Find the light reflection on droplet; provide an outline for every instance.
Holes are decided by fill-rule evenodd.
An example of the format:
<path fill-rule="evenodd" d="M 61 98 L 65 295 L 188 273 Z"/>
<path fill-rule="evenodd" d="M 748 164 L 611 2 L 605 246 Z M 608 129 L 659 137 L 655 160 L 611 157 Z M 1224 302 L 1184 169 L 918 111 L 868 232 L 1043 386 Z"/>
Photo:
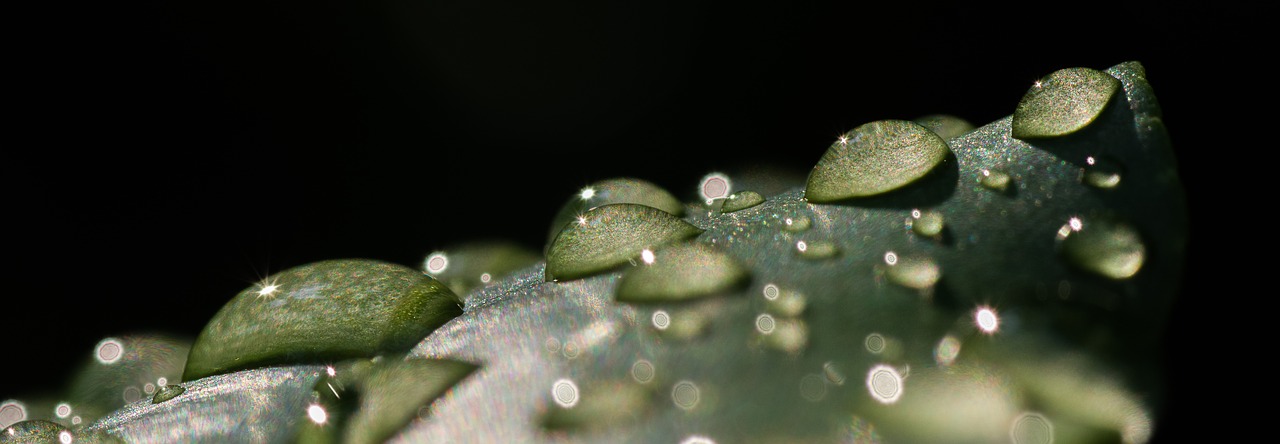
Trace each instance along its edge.
<path fill-rule="evenodd" d="M 802 294 L 796 290 L 781 290 L 775 298 L 766 301 L 766 310 L 770 313 L 781 316 L 788 317 L 793 317 L 798 316 L 803 313 L 807 305 L 807 298 Z"/>
<path fill-rule="evenodd" d="M 755 327 L 760 333 L 768 335 L 774 331 L 776 324 L 774 318 L 768 314 L 760 314 L 755 321 Z"/>
<path fill-rule="evenodd" d="M 763 289 L 763 296 L 769 300 L 773 300 L 777 298 L 779 294 L 779 286 L 772 284 L 766 284 Z"/>
<path fill-rule="evenodd" d="M 983 333 L 990 334 L 995 333 L 999 327 L 999 319 L 997 314 L 992 308 L 983 306 L 975 310 L 974 317 L 976 324 Z"/>
<path fill-rule="evenodd" d="M 726 175 L 719 173 L 712 173 L 702 179 L 699 188 L 700 195 L 708 204 L 717 199 L 726 198 L 730 193 L 732 186 L 731 182 Z"/>
<path fill-rule="evenodd" d="M 864 344 L 865 348 L 871 353 L 878 354 L 884 350 L 885 344 L 885 340 L 883 336 L 877 333 L 872 333 L 865 337 Z"/>
<path fill-rule="evenodd" d="M 552 391 L 553 400 L 562 407 L 567 408 L 575 407 L 579 399 L 579 393 L 578 388 L 574 382 L 568 379 L 559 379 L 553 384 Z"/>
<path fill-rule="evenodd" d="M 26 419 L 26 408 L 24 404 L 15 400 L 6 400 L 0 406 L 0 428 L 4 428 L 8 426 Z"/>
<path fill-rule="evenodd" d="M 1010 430 L 1010 435 L 1014 444 L 1052 444 L 1054 441 L 1054 435 L 1053 424 L 1042 414 L 1031 412 L 1020 414 L 1014 421 Z"/>
<path fill-rule="evenodd" d="M 945 222 L 943 217 L 940 213 L 933 211 L 928 211 L 912 210 L 912 216 L 907 221 L 909 228 L 915 233 L 920 236 L 933 237 L 939 236 L 942 232 L 945 226 Z"/>
<path fill-rule="evenodd" d="M 429 274 L 434 275 L 443 272 L 447 269 L 449 262 L 448 258 L 444 252 L 438 252 L 430 253 L 424 261 L 424 270 Z"/>
<path fill-rule="evenodd" d="M 843 385 L 846 379 L 842 372 L 839 369 L 837 365 L 829 361 L 823 364 L 823 372 L 827 381 L 838 386 Z"/>
<path fill-rule="evenodd" d="M 934 358 L 936 363 L 941 366 L 948 366 L 952 364 L 958 355 L 961 347 L 960 341 L 953 336 L 948 335 L 941 339 L 935 348 L 934 353 Z"/>
<path fill-rule="evenodd" d="M 834 243 L 823 241 L 815 241 L 811 242 L 801 241 L 796 242 L 796 249 L 799 256 L 805 259 L 824 259 L 832 257 L 836 255 L 838 250 Z"/>
<path fill-rule="evenodd" d="M 655 255 L 652 250 L 648 249 L 643 249 L 641 255 L 642 261 L 646 264 L 653 264 L 655 260 Z"/>
<path fill-rule="evenodd" d="M 823 377 L 815 374 L 809 374 L 801 378 L 799 388 L 801 396 L 808 401 L 813 402 L 817 402 L 823 399 L 828 391 Z"/>
<path fill-rule="evenodd" d="M 771 332 L 763 336 L 764 344 L 768 347 L 788 353 L 797 354 L 801 352 L 808 344 L 808 328 L 806 323 L 802 320 L 791 318 L 782 318 L 784 319 L 771 318 L 773 322 L 774 326 Z"/>
<path fill-rule="evenodd" d="M 901 396 L 903 392 L 903 383 L 902 378 L 894 368 L 886 365 L 877 365 L 870 370 L 867 377 L 866 384 L 872 397 L 878 401 L 885 404 L 891 404 L 897 401 Z"/>
<path fill-rule="evenodd" d="M 891 266 L 896 264 L 898 260 L 896 253 L 891 251 L 885 253 L 884 257 L 884 261 L 886 264 Z"/>
<path fill-rule="evenodd" d="M 807 251 L 808 247 L 807 243 L 804 241 L 798 241 L 796 245 L 797 250 L 801 253 L 803 253 Z"/>
<path fill-rule="evenodd" d="M 676 406 L 685 410 L 689 410 L 697 406 L 701 396 L 699 388 L 691 381 L 684 380 L 676 383 L 673 387 L 671 396 Z"/>
<path fill-rule="evenodd" d="M 335 377 L 336 375 L 336 371 L 335 367 L 331 366 L 327 366 L 325 370 L 327 375 L 330 377 Z"/>
<path fill-rule="evenodd" d="M 662 310 L 656 310 L 652 315 L 651 319 L 653 326 L 659 330 L 664 330 L 670 326 L 670 315 L 666 311 Z"/>
<path fill-rule="evenodd" d="M 680 444 L 716 444 L 715 441 L 708 437 L 697 435 L 692 435 L 682 440 Z"/>
<path fill-rule="evenodd" d="M 596 194 L 596 190 L 592 187 L 587 186 L 582 189 L 579 194 L 580 198 L 585 201 L 593 198 Z"/>
<path fill-rule="evenodd" d="M 316 424 L 325 424 L 328 416 L 326 410 L 321 405 L 313 404 L 308 407 L 307 413 L 310 420 Z"/>
<path fill-rule="evenodd" d="M 264 280 L 258 284 L 259 288 L 257 292 L 258 298 L 272 298 L 281 288 L 275 280 Z"/>
<path fill-rule="evenodd" d="M 124 353 L 123 344 L 118 340 L 114 338 L 106 338 L 99 342 L 95 348 L 94 356 L 101 364 L 113 364 L 117 362 L 123 357 Z"/>
<path fill-rule="evenodd" d="M 980 183 L 982 186 L 992 190 L 1003 191 L 1007 189 L 1012 179 L 1007 173 L 999 170 L 993 170 L 985 169 L 981 171 L 980 178 Z"/>
<path fill-rule="evenodd" d="M 636 361 L 633 365 L 631 371 L 632 377 L 638 382 L 644 384 L 651 382 L 654 378 L 656 373 L 655 368 L 651 362 L 647 360 L 642 359 Z"/>
<path fill-rule="evenodd" d="M 73 442 L 73 435 L 68 431 L 64 430 L 59 432 L 58 439 L 61 444 L 69 444 Z"/>
<path fill-rule="evenodd" d="M 59 403 L 55 408 L 55 413 L 56 417 L 61 418 L 66 418 L 71 415 L 72 411 L 71 406 L 67 403 Z"/>
<path fill-rule="evenodd" d="M 797 216 L 793 217 L 784 218 L 783 230 L 790 232 L 801 232 L 809 229 L 812 223 L 809 217 L 805 216 Z"/>

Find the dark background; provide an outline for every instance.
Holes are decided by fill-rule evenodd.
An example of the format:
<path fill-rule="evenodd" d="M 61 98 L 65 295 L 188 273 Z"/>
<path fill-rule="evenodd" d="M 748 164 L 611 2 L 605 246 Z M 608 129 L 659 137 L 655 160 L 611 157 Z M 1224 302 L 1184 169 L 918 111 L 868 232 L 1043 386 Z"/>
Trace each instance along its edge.
<path fill-rule="evenodd" d="M 787 166 L 803 173 L 816 162 L 835 135 L 868 121 L 948 112 L 980 125 L 1010 114 L 1032 81 L 1057 69 L 1078 66 L 1102 69 L 1130 59 L 1145 63 L 1179 156 L 1192 216 L 1189 288 L 1201 273 L 1195 261 L 1206 251 L 1204 196 L 1218 181 L 1219 161 L 1198 155 L 1208 143 L 1231 58 L 1223 48 L 1246 27 L 1232 25 L 1235 12 L 1209 4 L 1183 5 L 1142 1 L 994 6 L 893 2 L 832 5 L 690 1 L 646 1 L 627 6 L 582 2 L 464 0 L 452 2 L 384 1 L 196 2 L 60 5 L 5 15 L 9 38 L 2 172 L 4 234 L 0 398 L 56 389 L 100 338 L 149 330 L 194 335 L 228 298 L 269 273 L 321 259 L 367 257 L 416 266 L 428 251 L 466 240 L 497 237 L 539 248 L 558 205 L 571 193 L 594 180 L 622 176 L 645 178 L 685 198 L 703 174 L 753 163 Z M 1158 416 L 1157 439 L 1185 431 L 1195 390 L 1173 390 L 1167 416 Z M 1176 305 L 1171 344 L 1192 336 L 1186 296 Z M 1169 357 L 1174 385 L 1192 384 L 1195 372 Z"/>

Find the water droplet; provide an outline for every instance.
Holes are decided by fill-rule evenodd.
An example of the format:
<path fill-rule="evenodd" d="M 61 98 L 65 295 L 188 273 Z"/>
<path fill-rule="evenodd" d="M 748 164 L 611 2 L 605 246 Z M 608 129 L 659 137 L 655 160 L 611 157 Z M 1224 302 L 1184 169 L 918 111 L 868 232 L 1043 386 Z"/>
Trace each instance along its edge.
<path fill-rule="evenodd" d="M 26 420 L 12 424 L 4 429 L 0 437 L 0 441 L 7 443 L 40 443 L 59 442 L 59 436 L 68 430 L 59 424 L 53 422 L 42 420 Z"/>
<path fill-rule="evenodd" d="M 918 235 L 928 237 L 936 237 L 941 235 L 945 225 L 943 216 L 939 213 L 935 211 L 929 211 L 913 210 L 908 222 L 910 229 Z"/>
<path fill-rule="evenodd" d="M 757 329 L 762 336 L 764 344 L 773 349 L 793 354 L 797 354 L 807 346 L 809 334 L 807 324 L 801 320 L 793 318 L 778 319 L 768 315 L 762 315 L 768 318 L 757 317 Z M 773 326 L 767 333 L 761 326 L 762 319 L 769 319 L 765 323 Z"/>
<path fill-rule="evenodd" d="M 800 258 L 813 260 L 830 258 L 837 255 L 839 251 L 835 244 L 825 241 L 798 241 L 796 244 L 796 251 Z"/>
<path fill-rule="evenodd" d="M 379 443 L 388 441 L 418 415 L 419 408 L 432 403 L 479 369 L 475 364 L 443 359 L 410 358 L 405 360 L 395 359 L 381 360 L 371 366 L 363 376 L 354 381 L 359 395 L 359 405 L 352 412 L 352 416 L 346 422 L 345 438 L 341 442 L 354 443 Z"/>
<path fill-rule="evenodd" d="M 758 193 L 751 191 L 740 191 L 731 195 L 725 200 L 721 209 L 721 213 L 729 213 L 738 211 L 756 206 L 764 202 L 765 198 Z"/>
<path fill-rule="evenodd" d="M 633 379 L 642 384 L 646 384 L 650 382 L 654 379 L 656 373 L 654 365 L 648 360 L 642 359 L 635 362 L 632 367 L 631 372 Z"/>
<path fill-rule="evenodd" d="M 825 153 L 811 172 L 807 182 L 805 197 L 810 202 L 819 203 L 880 194 L 900 188 L 926 175 L 945 160 L 950 151 L 945 141 L 927 128 L 912 122 L 897 120 L 883 120 L 862 125 L 843 136 L 845 141 L 837 141 Z"/>
<path fill-rule="evenodd" d="M 847 379 L 837 365 L 831 362 L 826 362 L 823 366 L 823 373 L 827 381 L 832 384 L 839 386 L 842 386 Z"/>
<path fill-rule="evenodd" d="M 874 354 L 879 354 L 885 349 L 885 338 L 881 335 L 877 333 L 870 333 L 864 340 L 864 347 L 870 352 Z"/>
<path fill-rule="evenodd" d="M 569 408 L 574 407 L 577 403 L 579 398 L 577 385 L 572 380 L 566 379 L 560 379 L 554 383 L 551 391 L 553 400 L 560 406 L 564 408 Z"/>
<path fill-rule="evenodd" d="M 694 299 L 724 292 L 734 288 L 747 277 L 747 271 L 732 257 L 707 244 L 699 243 L 686 243 L 670 246 L 658 251 L 652 261 L 646 260 L 647 265 L 630 268 L 625 271 L 617 286 L 616 297 L 618 301 L 634 303 L 664 302 Z"/>
<path fill-rule="evenodd" d="M 1054 441 L 1054 428 L 1052 423 L 1044 416 L 1038 413 L 1027 412 L 1020 415 L 1014 420 L 1010 431 L 1010 435 L 1014 444 L 1052 444 Z"/>
<path fill-rule="evenodd" d="M 1013 115 L 1011 124 L 1012 136 L 1021 139 L 1056 137 L 1073 133 L 1089 125 L 1102 113 L 1121 86 L 1119 80 L 1103 72 L 1087 68 L 1069 68 L 1057 71 L 1036 82 L 1021 99 Z"/>
<path fill-rule="evenodd" d="M 941 277 L 941 270 L 932 259 L 925 257 L 910 257 L 898 256 L 892 251 L 885 254 L 886 274 L 890 282 L 913 289 L 922 290 L 933 287 Z"/>
<path fill-rule="evenodd" d="M 927 128 L 937 134 L 946 141 L 970 132 L 976 128 L 967 121 L 958 117 L 947 115 L 930 115 L 913 120 L 917 123 Z"/>
<path fill-rule="evenodd" d="M 961 348 L 961 344 L 959 340 L 953 336 L 947 335 L 941 339 L 935 348 L 934 353 L 935 362 L 940 366 L 950 366 L 955 360 Z"/>
<path fill-rule="evenodd" d="M 1112 279 L 1126 279 L 1135 275 L 1141 268 L 1145 260 L 1145 247 L 1136 230 L 1126 224 L 1105 218 L 1094 218 L 1087 222 L 1077 218 L 1072 218 L 1058 231 L 1058 236 L 1061 241 L 1061 252 L 1069 263 L 1084 270 Z"/>
<path fill-rule="evenodd" d="M 1091 156 L 1086 159 L 1087 165 L 1084 170 L 1083 175 L 1083 182 L 1090 186 L 1101 189 L 1112 189 L 1120 184 L 1122 176 L 1122 169 L 1119 164 L 1107 158 L 1099 156 Z"/>
<path fill-rule="evenodd" d="M 11 425 L 19 422 L 25 420 L 27 416 L 25 405 L 15 400 L 7 400 L 0 404 L 0 428 L 6 428 Z"/>
<path fill-rule="evenodd" d="M 975 323 L 982 332 L 988 334 L 992 334 L 999 330 L 999 318 L 994 309 L 984 306 L 979 306 L 974 312 L 974 317 Z"/>
<path fill-rule="evenodd" d="M 1008 174 L 1001 170 L 983 169 L 980 174 L 979 181 L 982 186 L 989 189 L 999 191 L 1006 191 L 1010 185 L 1012 178 Z"/>
<path fill-rule="evenodd" d="M 321 425 L 326 423 L 328 420 L 328 414 L 322 405 L 313 404 L 308 407 L 307 412 L 308 417 L 313 423 Z"/>
<path fill-rule="evenodd" d="M 152 404 L 158 404 L 167 401 L 184 393 L 186 389 L 180 385 L 167 385 L 160 388 L 160 390 L 156 391 L 152 399 Z"/>
<path fill-rule="evenodd" d="M 670 319 L 669 315 L 666 311 L 662 310 L 658 310 L 653 313 L 652 318 L 652 322 L 653 326 L 659 330 L 664 330 L 669 327 L 670 323 Z"/>
<path fill-rule="evenodd" d="M 693 310 L 670 313 L 662 310 L 657 310 L 652 317 L 652 323 L 662 337 L 675 340 L 688 340 L 700 336 L 706 330 L 708 322 L 705 315 Z"/>
<path fill-rule="evenodd" d="M 895 368 L 885 365 L 877 365 L 870 370 L 867 377 L 866 384 L 872 397 L 879 402 L 886 404 L 891 404 L 897 401 L 901 396 L 903 392 L 903 379 Z"/>
<path fill-rule="evenodd" d="M 67 396 L 70 405 L 75 405 L 75 413 L 90 419 L 120 409 L 125 403 L 142 399 L 143 393 L 139 388 L 151 384 L 154 390 L 154 382 L 158 377 L 173 378 L 179 377 L 188 358 L 190 343 L 188 339 L 152 334 L 143 335 L 135 334 L 104 339 L 87 352 L 88 356 L 71 379 Z"/>
<path fill-rule="evenodd" d="M 612 204 L 594 208 L 583 215 L 581 223 L 567 223 L 548 249 L 545 276 L 547 281 L 582 277 L 609 269 L 627 262 L 638 255 L 646 248 L 653 248 L 699 235 L 702 230 L 668 213 L 647 206 L 631 204 Z"/>
<path fill-rule="evenodd" d="M 515 243 L 497 240 L 488 240 L 459 244 L 448 247 L 445 251 L 432 253 L 424 262 L 424 269 L 426 273 L 444 284 L 456 295 L 465 295 L 474 289 L 482 287 L 513 272 L 530 266 L 538 262 L 542 257 L 535 252 Z"/>
<path fill-rule="evenodd" d="M 631 178 L 614 178 L 593 183 L 576 193 L 566 201 L 553 219 L 548 233 L 547 248 L 566 224 L 575 221 L 577 217 L 596 207 L 612 204 L 636 204 L 655 208 L 676 216 L 683 216 L 685 207 L 678 199 L 662 188 L 647 181 Z"/>
<path fill-rule="evenodd" d="M 690 410 L 696 407 L 701 399 L 701 395 L 700 390 L 697 385 L 690 381 L 683 380 L 676 383 L 673 387 L 671 394 L 672 400 L 676 406 L 684 410 Z"/>
<path fill-rule="evenodd" d="M 458 298 L 443 284 L 419 271 L 404 266 L 369 260 L 332 260 L 309 264 L 283 271 L 272 278 L 281 284 L 282 294 L 270 301 L 257 298 L 253 288 L 243 291 L 226 304 L 207 324 L 191 348 L 182 380 L 188 381 L 226 372 L 274 364 L 345 359 L 407 350 L 439 326 L 461 313 Z"/>
<path fill-rule="evenodd" d="M 579 394 L 575 388 L 572 394 L 574 400 L 571 405 L 562 404 L 562 397 L 570 396 L 567 389 L 561 394 L 552 394 L 558 406 L 552 408 L 543 416 L 542 423 L 545 428 L 556 430 L 602 428 L 618 423 L 635 419 L 642 416 L 651 404 L 648 390 L 634 384 L 610 381 L 594 383 Z"/>
<path fill-rule="evenodd" d="M 796 233 L 808 230 L 811 226 L 811 220 L 808 216 L 799 216 L 789 217 L 784 219 L 782 229 L 788 232 Z"/>
<path fill-rule="evenodd" d="M 810 374 L 802 377 L 800 381 L 799 388 L 801 396 L 806 400 L 812 402 L 817 402 L 822 400 L 825 396 L 827 392 L 826 382 L 822 376 L 815 374 Z"/>
<path fill-rule="evenodd" d="M 801 293 L 795 290 L 788 289 L 779 291 L 774 299 L 766 299 L 766 310 L 778 316 L 791 317 L 798 316 L 803 313 L 807 305 L 807 298 Z"/>
<path fill-rule="evenodd" d="M 730 193 L 732 189 L 732 184 L 728 176 L 720 173 L 712 173 L 703 177 L 699 186 L 699 194 L 709 205 L 713 200 L 726 198 Z"/>

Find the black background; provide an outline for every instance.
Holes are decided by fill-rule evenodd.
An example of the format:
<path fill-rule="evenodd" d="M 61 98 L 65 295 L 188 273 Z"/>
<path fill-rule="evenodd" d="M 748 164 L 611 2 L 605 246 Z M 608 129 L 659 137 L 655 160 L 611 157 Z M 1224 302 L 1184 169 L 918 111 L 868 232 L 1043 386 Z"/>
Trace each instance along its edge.
<path fill-rule="evenodd" d="M 1105 68 L 1130 59 L 1143 62 L 1165 112 L 1191 202 L 1192 232 L 1188 286 L 1197 278 L 1195 258 L 1205 253 L 1203 197 L 1216 182 L 1214 160 L 1195 156 L 1206 145 L 1229 58 L 1223 47 L 1245 28 L 1232 25 L 1232 11 L 1210 5 L 1175 5 L 1159 2 L 1038 3 L 1034 5 L 918 4 L 903 1 L 822 5 L 769 2 L 648 1 L 631 3 L 466 0 L 451 2 L 379 1 L 238 2 L 204 1 L 58 6 L 8 14 L 7 96 L 2 169 L 4 232 L 0 399 L 56 389 L 100 338 L 145 330 L 194 335 L 229 297 L 274 271 L 322 259 L 368 257 L 415 266 L 431 250 L 469 239 L 502 238 L 539 248 L 557 206 L 571 193 L 594 180 L 622 176 L 646 178 L 685 198 L 707 172 L 753 163 L 778 165 L 806 172 L 836 135 L 868 121 L 948 112 L 980 125 L 1008 115 L 1033 80 L 1063 67 Z M 1173 390 L 1168 412 L 1156 429 L 1160 439 L 1184 430 L 1194 390 Z M 1183 296 L 1175 313 L 1171 344 L 1191 336 L 1188 303 Z M 1193 374 L 1169 358 L 1173 384 L 1191 384 Z"/>

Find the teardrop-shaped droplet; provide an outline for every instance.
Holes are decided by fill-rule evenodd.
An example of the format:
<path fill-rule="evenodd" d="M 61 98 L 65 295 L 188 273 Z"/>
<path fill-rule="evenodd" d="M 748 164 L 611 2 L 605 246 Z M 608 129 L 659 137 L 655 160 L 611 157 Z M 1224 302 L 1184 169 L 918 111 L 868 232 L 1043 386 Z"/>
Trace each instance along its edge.
<path fill-rule="evenodd" d="M 955 116 L 938 114 L 940 115 L 930 115 L 916 119 L 913 121 L 927 128 L 937 134 L 945 140 L 948 140 L 968 133 L 975 129 L 974 125 L 965 120 Z"/>
<path fill-rule="evenodd" d="M 810 174 L 804 196 L 809 202 L 820 203 L 879 194 L 900 188 L 926 175 L 945 160 L 950 151 L 945 141 L 932 131 L 916 123 L 898 120 L 885 120 L 865 124 L 840 137 L 824 154 Z"/>
<path fill-rule="evenodd" d="M 541 258 L 536 252 L 514 243 L 502 241 L 482 241 L 453 246 L 432 254 L 424 261 L 424 271 L 447 286 L 454 294 L 464 295 L 476 288 L 483 287 L 504 277 L 510 273 L 537 263 Z"/>
<path fill-rule="evenodd" d="M 774 298 L 770 298 L 766 297 L 766 311 L 779 316 L 788 317 L 793 317 L 798 316 L 803 313 L 807 305 L 807 298 L 797 290 L 791 289 L 778 290 Z"/>
<path fill-rule="evenodd" d="M 1012 118 L 1012 136 L 1019 139 L 1045 138 L 1067 135 L 1084 128 L 1097 119 L 1121 87 L 1119 80 L 1101 71 L 1087 68 L 1067 68 L 1055 72 L 1036 82 L 1021 99 Z"/>
<path fill-rule="evenodd" d="M 729 213 L 738 211 L 756 206 L 764 202 L 765 198 L 758 193 L 747 190 L 731 194 L 723 203 L 721 210 L 722 213 Z"/>
<path fill-rule="evenodd" d="M 637 204 L 656 208 L 676 216 L 682 216 L 685 210 L 683 204 L 674 196 L 664 189 L 647 181 L 631 178 L 612 178 L 593 183 L 585 187 L 570 197 L 553 218 L 548 235 L 547 246 L 552 242 L 565 224 L 575 221 L 577 217 L 596 207 L 612 204 Z"/>
<path fill-rule="evenodd" d="M 940 236 L 945 226 L 944 218 L 941 213 L 934 211 L 929 211 L 913 210 L 909 221 L 911 230 L 918 235 L 928 237 Z"/>
<path fill-rule="evenodd" d="M 941 277 L 940 267 L 931 259 L 927 257 L 905 256 L 898 255 L 893 252 L 889 252 L 884 255 L 885 267 L 885 274 L 889 281 L 902 286 L 919 290 L 927 289 L 933 287 Z"/>
<path fill-rule="evenodd" d="M 72 442 L 70 432 L 66 428 L 54 422 L 42 420 L 28 420 L 15 423 L 0 431 L 0 443 L 27 444 L 68 443 Z"/>
<path fill-rule="evenodd" d="M 71 404 L 75 405 L 76 414 L 85 419 L 94 419 L 123 407 L 128 403 L 142 398 L 146 385 L 160 382 L 176 382 L 181 379 L 184 365 L 187 361 L 191 343 L 188 339 L 159 335 L 124 335 L 102 339 L 87 352 L 79 369 L 72 379 L 69 392 Z"/>
<path fill-rule="evenodd" d="M 208 323 L 192 347 L 183 377 L 185 381 L 230 371 L 274 364 L 341 360 L 406 350 L 441 325 L 461 313 L 457 297 L 444 285 L 421 272 L 403 266 L 368 260 L 332 260 L 309 264 L 287 270 L 243 291 L 226 304 Z"/>
<path fill-rule="evenodd" d="M 798 241 L 795 245 L 796 251 L 799 257 L 812 260 L 825 259 L 833 257 L 839 253 L 839 249 L 833 243 L 826 241 Z"/>
<path fill-rule="evenodd" d="M 457 361 L 437 359 L 415 359 L 402 360 L 385 360 L 374 366 L 364 378 L 358 381 L 360 397 L 359 407 L 348 422 L 344 443 L 381 443 L 386 441 L 418 415 L 419 409 L 445 393 L 479 368 L 475 365 Z"/>
<path fill-rule="evenodd" d="M 547 281 L 579 278 L 615 267 L 641 255 L 642 251 L 697 236 L 702 230 L 666 212 L 647 206 L 631 204 L 613 204 L 596 207 L 564 226 L 548 250 L 545 277 Z"/>
<path fill-rule="evenodd" d="M 1126 224 L 1101 217 L 1088 220 L 1072 218 L 1058 230 L 1063 255 L 1073 266 L 1113 279 L 1124 279 L 1134 276 L 1141 268 L 1145 259 L 1145 246 L 1136 230 Z"/>
<path fill-rule="evenodd" d="M 166 385 L 159 388 L 154 394 L 151 401 L 154 404 L 158 404 L 172 399 L 184 393 L 186 389 L 180 385 Z"/>
<path fill-rule="evenodd" d="M 1082 180 L 1086 184 L 1093 187 L 1101 189 L 1112 189 L 1119 185 L 1121 178 L 1121 169 L 1119 164 L 1104 157 L 1099 157 L 1091 156 L 1086 159 L 1087 166 L 1085 167 Z"/>
<path fill-rule="evenodd" d="M 800 215 L 798 216 L 783 218 L 783 224 L 782 229 L 788 232 L 796 233 L 805 231 L 809 229 L 811 225 L 811 219 L 806 216 Z"/>
<path fill-rule="evenodd" d="M 611 427 L 618 424 L 641 419 L 653 404 L 650 392 L 641 386 L 627 382 L 601 382 L 584 387 L 571 406 L 565 407 L 559 402 L 544 415 L 542 422 L 544 427 L 555 430 L 572 430 Z"/>
<path fill-rule="evenodd" d="M 985 169 L 980 172 L 979 183 L 984 187 L 992 190 L 1001 191 L 1006 191 L 1012 182 L 1011 176 L 1003 171 L 996 169 Z"/>
<path fill-rule="evenodd" d="M 707 244 L 692 242 L 666 247 L 653 254 L 653 259 L 626 270 L 617 286 L 617 301 L 636 303 L 676 301 L 702 297 L 727 291 L 747 278 L 747 270 L 731 256 Z"/>

